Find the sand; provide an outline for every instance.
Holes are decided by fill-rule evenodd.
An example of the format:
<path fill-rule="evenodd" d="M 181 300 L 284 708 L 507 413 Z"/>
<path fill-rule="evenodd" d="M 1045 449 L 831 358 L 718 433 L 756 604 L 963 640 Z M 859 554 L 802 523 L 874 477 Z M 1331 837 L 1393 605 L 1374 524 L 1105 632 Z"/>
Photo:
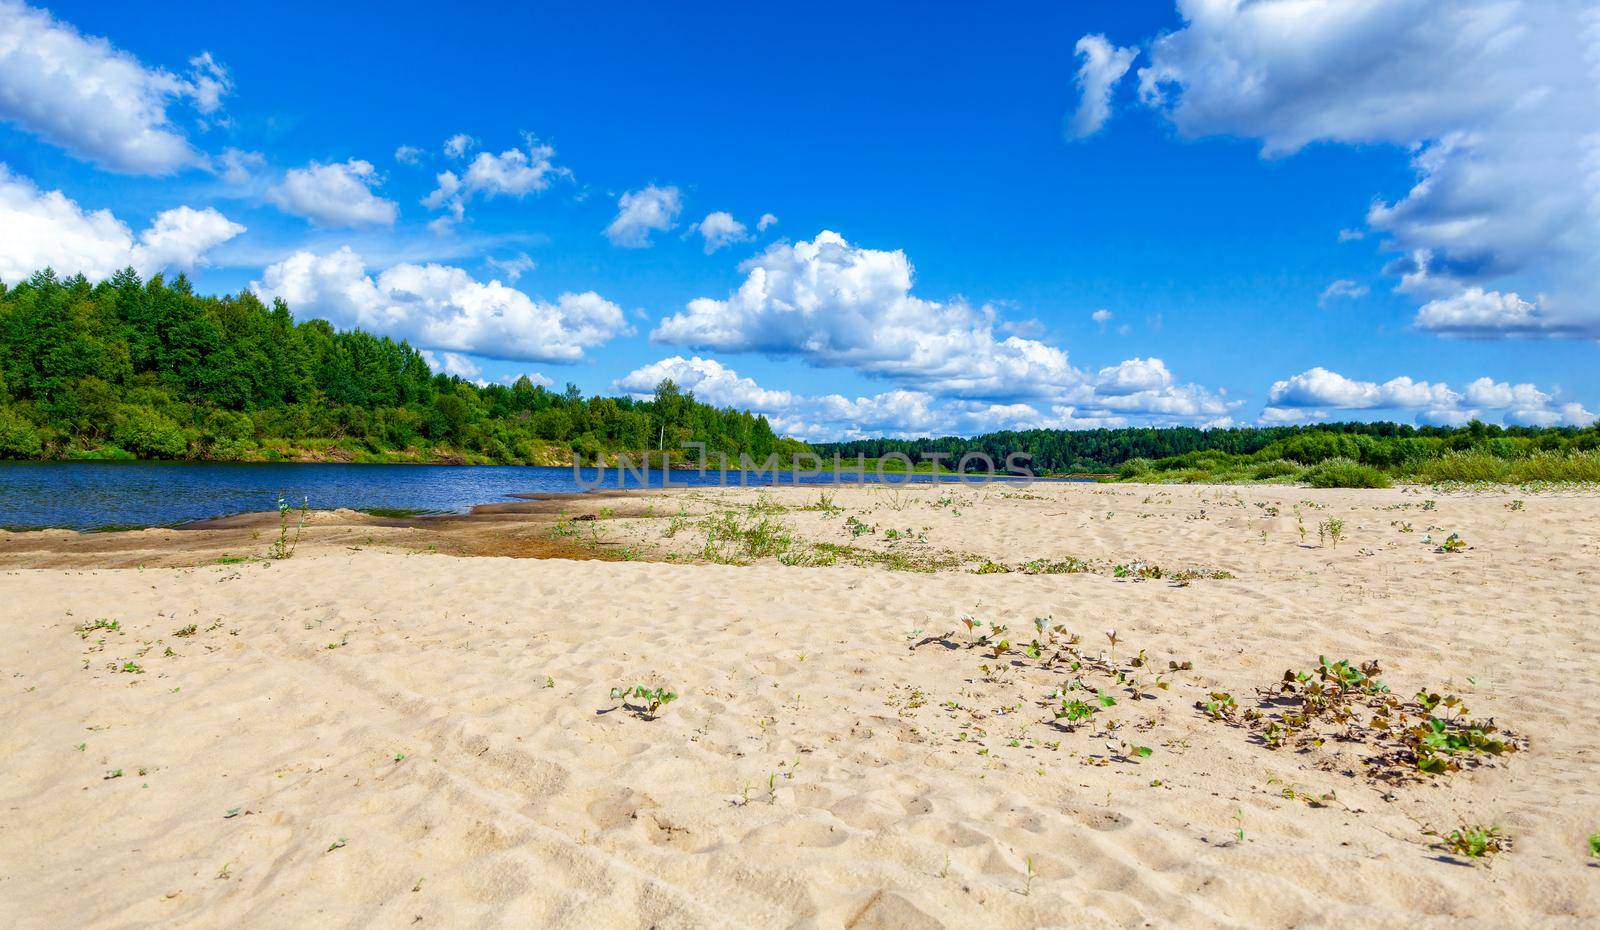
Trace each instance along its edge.
<path fill-rule="evenodd" d="M 675 492 L 561 502 L 553 509 L 598 519 L 552 523 L 550 514 L 475 525 L 470 534 L 545 541 L 586 559 L 447 556 L 451 532 L 319 514 L 291 560 L 259 561 L 275 530 L 269 520 L 201 531 L 0 535 L 0 683 L 0 924 L 10 927 L 938 927 L 1591 925 L 1600 915 L 1600 872 L 1584 843 L 1600 827 L 1599 496 L 1575 492 L 1318 491 L 1277 487 L 1036 485 L 1026 489 L 842 490 L 824 512 L 815 489 Z M 1372 777 L 1358 744 L 1276 751 L 1193 707 L 1217 690 L 1248 704 L 1287 669 L 1313 667 L 1319 655 L 1378 661 L 1395 694 L 1448 690 L 1529 744 L 1491 765 L 1395 785 Z M 958 617 L 1005 623 L 1024 640 L 1041 614 L 1079 634 L 1091 655 L 1117 630 L 1118 665 L 1145 649 L 1143 674 L 1190 661 L 1146 701 L 1096 680 L 1118 703 L 1071 732 L 1055 727 L 1044 695 L 1073 676 L 1011 652 L 994 682 Z M 723 511 L 794 535 L 786 561 L 817 561 L 815 542 L 851 547 L 837 564 L 708 564 L 701 522 Z M 1514 845 L 1485 863 L 1447 852 L 1430 836 L 1466 822 L 1499 825 Z M 608 694 L 620 684 L 664 685 L 680 695 L 651 720 Z M 1070 574 L 976 573 L 980 564 L 1089 559 L 1095 570 Z M 1160 564 L 1169 579 L 1116 578 L 1111 563 Z M 1339 545 L 1317 545 L 1317 524 L 1345 520 Z M 1233 577 L 1169 581 L 1178 569 L 1224 570 Z M 1107 748 L 1107 723 L 1120 739 L 1149 756 Z M 1436 552 L 1452 531 L 1472 548 Z M 1302 543 L 1292 511 L 1299 501 L 1309 533 Z M 75 632 L 103 617 L 118 627 Z"/>

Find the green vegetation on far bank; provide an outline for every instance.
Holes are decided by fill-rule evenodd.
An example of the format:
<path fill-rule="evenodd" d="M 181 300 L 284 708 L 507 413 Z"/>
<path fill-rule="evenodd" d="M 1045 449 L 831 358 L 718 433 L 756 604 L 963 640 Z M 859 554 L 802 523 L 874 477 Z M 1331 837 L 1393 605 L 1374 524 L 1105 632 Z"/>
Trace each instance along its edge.
<path fill-rule="evenodd" d="M 554 392 L 521 377 L 513 385 L 480 385 L 431 371 L 421 353 L 404 343 L 358 331 L 339 332 L 323 320 L 294 321 L 284 303 L 266 307 L 249 292 L 219 298 L 195 295 L 184 277 L 143 281 L 130 269 L 94 286 L 81 276 L 61 280 L 47 270 L 12 288 L 0 283 L 0 459 L 175 459 L 241 461 L 425 462 L 559 465 L 593 461 L 598 454 L 663 447 L 681 459 L 680 441 L 701 440 L 714 452 L 791 455 L 806 445 L 776 436 L 764 416 L 710 406 L 664 381 L 652 399 L 583 397 L 574 386 Z"/>
<path fill-rule="evenodd" d="M 968 438 L 949 437 L 915 440 L 865 440 L 814 445 L 818 454 L 846 458 L 903 455 L 918 464 L 918 471 L 931 469 L 930 454 L 942 454 L 947 465 L 968 451 L 982 452 L 999 464 L 1013 451 L 1031 454 L 1031 469 L 1039 475 L 1100 474 L 1107 480 L 1185 483 L 1267 482 L 1308 484 L 1315 487 L 1386 487 L 1394 483 L 1600 483 L 1600 429 L 1565 427 L 1502 427 L 1475 422 L 1459 427 L 1419 427 L 1390 423 L 1343 423 L 1300 426 L 1199 430 L 1189 428 L 1007 431 Z"/>

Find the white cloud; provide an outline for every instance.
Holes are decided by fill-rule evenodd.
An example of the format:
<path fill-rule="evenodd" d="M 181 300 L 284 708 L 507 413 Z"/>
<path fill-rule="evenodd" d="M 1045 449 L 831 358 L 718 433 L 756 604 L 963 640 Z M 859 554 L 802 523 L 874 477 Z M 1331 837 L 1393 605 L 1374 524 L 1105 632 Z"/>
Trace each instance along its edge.
<path fill-rule="evenodd" d="M 620 307 L 592 292 L 562 294 L 554 301 L 539 300 L 496 282 L 480 283 L 461 268 L 436 264 L 396 264 L 375 277 L 368 274 L 362 258 L 347 247 L 324 255 L 301 251 L 265 269 L 263 280 L 250 285 L 263 299 L 282 298 L 299 314 L 324 316 L 339 327 L 361 329 L 407 340 L 420 347 L 503 359 L 566 362 L 581 360 L 586 350 L 631 331 Z"/>
<path fill-rule="evenodd" d="M 1369 288 L 1365 285 L 1349 279 L 1339 279 L 1330 283 L 1319 296 L 1318 301 L 1319 307 L 1324 307 L 1331 301 L 1341 298 L 1357 299 L 1366 296 L 1369 292 Z"/>
<path fill-rule="evenodd" d="M 465 156 L 466 152 L 477 145 L 477 140 L 464 133 L 459 133 L 447 139 L 442 147 L 444 152 L 449 158 L 459 159 Z"/>
<path fill-rule="evenodd" d="M 1120 397 L 1146 392 L 1161 391 L 1172 386 L 1173 377 L 1160 358 L 1132 358 L 1124 361 L 1117 365 L 1100 369 L 1095 380 L 1095 387 L 1100 394 Z"/>
<path fill-rule="evenodd" d="M 1386 407 L 1412 407 L 1452 405 L 1460 401 L 1460 396 L 1450 391 L 1447 385 L 1413 381 L 1410 377 L 1399 377 L 1383 384 L 1353 380 L 1321 367 L 1316 367 L 1285 380 L 1274 382 L 1269 393 L 1269 402 L 1275 406 L 1300 407 L 1331 407 L 1345 409 L 1360 409 Z"/>
<path fill-rule="evenodd" d="M 352 159 L 343 163 L 322 164 L 312 161 L 306 167 L 288 170 L 283 181 L 268 192 L 269 199 L 285 212 L 308 219 L 320 227 L 392 226 L 398 215 L 398 205 L 393 201 L 377 197 L 370 188 L 383 182 L 374 166 L 367 161 Z"/>
<path fill-rule="evenodd" d="M 779 223 L 779 219 L 776 215 L 770 213 L 763 213 L 759 219 L 757 225 L 758 232 L 763 232 Z"/>
<path fill-rule="evenodd" d="M 206 161 L 169 117 L 168 106 L 185 102 L 200 114 L 214 113 L 230 86 L 226 71 L 205 52 L 191 59 L 189 73 L 181 77 L 163 69 L 146 67 L 135 56 L 119 50 L 104 39 L 81 35 L 73 26 L 15 0 L 0 0 L 0 118 L 103 168 L 123 173 L 166 174 L 183 168 L 204 166 Z"/>
<path fill-rule="evenodd" d="M 97 281 L 129 265 L 145 275 L 168 269 L 187 270 L 203 263 L 207 251 L 246 231 L 213 209 L 196 210 L 186 205 L 159 213 L 136 241 L 129 227 L 107 210 L 87 211 L 59 191 L 41 191 L 31 180 L 15 174 L 0 163 L 0 280 L 13 284 L 48 266 L 64 276 L 80 273 Z"/>
<path fill-rule="evenodd" d="M 474 380 L 483 370 L 470 358 L 462 354 L 450 352 L 435 353 L 424 348 L 420 353 L 432 371 L 468 380 Z"/>
<path fill-rule="evenodd" d="M 1337 238 L 1340 243 L 1355 241 L 1360 241 L 1365 239 L 1365 232 L 1359 229 L 1345 228 L 1341 228 L 1338 233 Z"/>
<path fill-rule="evenodd" d="M 825 230 L 810 241 L 776 244 L 740 265 L 746 281 L 726 299 L 700 298 L 690 301 L 684 312 L 665 318 L 651 336 L 657 341 L 732 352 L 748 351 L 797 356 L 822 367 L 849 366 L 870 374 L 923 380 L 950 393 L 1000 393 L 1028 383 L 1077 383 L 1064 351 L 1018 337 L 996 339 L 994 313 L 990 308 L 974 308 L 963 302 L 939 303 L 911 295 L 912 267 L 904 252 L 855 247 L 838 234 Z"/>
<path fill-rule="evenodd" d="M 1126 414 L 1099 408 L 1087 409 L 1068 404 L 997 403 L 946 398 L 924 391 L 897 388 L 877 394 L 852 397 L 840 394 L 811 395 L 768 389 L 712 358 L 674 356 L 640 367 L 614 383 L 617 389 L 641 398 L 650 396 L 662 378 L 670 378 L 704 402 L 750 410 L 766 416 L 778 433 L 816 441 L 883 436 L 973 435 L 1005 429 L 1113 427 L 1126 424 L 1139 413 Z M 1231 423 L 1226 416 L 1211 416 L 1200 425 Z"/>
<path fill-rule="evenodd" d="M 1368 227 L 1385 236 L 1384 247 L 1407 256 L 1392 269 L 1408 275 L 1401 288 L 1429 299 L 1467 293 L 1472 288 L 1541 295 L 1536 303 L 1547 325 L 1529 329 L 1517 313 L 1476 323 L 1475 335 L 1596 335 L 1600 328 L 1600 127 L 1600 107 L 1595 106 L 1595 69 L 1600 60 L 1600 15 L 1588 0 L 1350 0 L 1338 3 L 1297 0 L 1178 0 L 1184 28 L 1156 37 L 1139 77 L 1142 100 L 1164 112 L 1184 136 L 1228 135 L 1261 140 L 1266 156 L 1286 156 L 1313 142 L 1398 145 L 1412 151 L 1417 183 L 1396 202 L 1377 201 L 1368 211 Z"/>
<path fill-rule="evenodd" d="M 775 412 L 787 410 L 795 404 L 797 396 L 789 392 L 763 389 L 754 381 L 712 359 L 693 357 L 672 356 L 638 368 L 615 382 L 616 388 L 637 396 L 652 395 L 659 381 L 670 378 L 682 389 L 693 392 L 700 401 L 714 405 Z"/>
<path fill-rule="evenodd" d="M 1091 319 L 1098 324 L 1103 332 L 1106 326 L 1115 315 L 1105 307 L 1094 311 L 1091 315 Z"/>
<path fill-rule="evenodd" d="M 394 150 L 394 160 L 408 166 L 419 166 L 426 154 L 424 150 L 418 147 L 407 145 L 400 145 Z"/>
<path fill-rule="evenodd" d="M 652 184 L 639 191 L 626 192 L 620 196 L 618 214 L 604 232 L 614 246 L 630 248 L 647 248 L 652 244 L 649 237 L 653 232 L 671 229 L 676 225 L 676 219 L 683 207 L 679 190 L 675 186 L 659 187 Z"/>
<path fill-rule="evenodd" d="M 478 194 L 486 198 L 509 196 L 520 199 L 529 194 L 547 189 L 556 177 L 570 177 L 570 170 L 554 165 L 555 148 L 539 142 L 531 135 L 526 135 L 524 147 L 505 150 L 497 155 L 481 151 L 469 164 L 462 174 L 451 171 L 440 172 L 436 177 L 437 186 L 421 203 L 430 209 L 446 209 L 454 222 L 464 218 L 465 204 Z M 457 135 L 446 143 L 446 153 L 455 151 L 450 144 L 467 137 Z M 459 149 L 457 156 L 464 155 L 466 148 L 464 143 Z"/>
<path fill-rule="evenodd" d="M 1102 127 L 1110 116 L 1110 96 L 1116 85 L 1127 72 L 1138 53 L 1136 48 L 1120 48 L 1111 44 L 1104 35 L 1086 35 L 1078 40 L 1074 51 L 1082 60 L 1075 81 L 1080 93 L 1080 104 L 1067 123 L 1067 133 L 1069 137 L 1081 139 L 1092 135 Z"/>
<path fill-rule="evenodd" d="M 517 381 L 524 377 L 528 378 L 532 386 L 550 388 L 554 383 L 552 379 L 538 372 L 521 372 L 516 374 L 501 376 L 497 381 L 508 386 L 514 386 Z"/>
<path fill-rule="evenodd" d="M 683 312 L 664 318 L 651 335 L 654 341 L 711 350 L 796 357 L 816 367 L 847 367 L 869 375 L 896 380 L 913 393 L 972 401 L 1035 402 L 1073 407 L 1073 417 L 1106 415 L 1157 416 L 1173 419 L 1224 416 L 1235 404 L 1194 385 L 1177 386 L 1159 359 L 1134 359 L 1093 376 L 1071 366 L 1066 351 L 1033 338 L 997 335 L 1005 325 L 991 306 L 974 307 L 964 301 L 934 302 L 911 294 L 913 270 L 905 253 L 856 247 L 836 233 L 824 231 L 810 241 L 775 244 L 739 266 L 746 280 L 725 299 L 697 298 Z"/>
<path fill-rule="evenodd" d="M 709 255 L 726 246 L 751 239 L 746 226 L 725 211 L 717 211 L 709 214 L 698 224 L 693 227 L 704 238 L 704 252 Z"/>
<path fill-rule="evenodd" d="M 213 248 L 245 232 L 245 227 L 229 220 L 216 210 L 209 208 L 197 210 L 186 205 L 159 213 L 140 237 L 139 243 L 133 250 L 132 264 L 137 268 L 149 271 L 167 268 L 189 269 L 201 264 L 206 253 Z"/>
<path fill-rule="evenodd" d="M 524 252 L 507 259 L 496 259 L 492 257 L 485 259 L 485 264 L 505 276 L 507 280 L 514 283 L 524 274 L 533 270 L 537 267 L 536 262 Z"/>
<path fill-rule="evenodd" d="M 1432 300 L 1419 309 L 1414 322 L 1418 328 L 1444 335 L 1473 338 L 1519 335 L 1527 336 L 1571 334 L 1573 327 L 1548 318 L 1539 306 L 1512 293 L 1504 293 L 1471 287 L 1453 296 Z"/>
<path fill-rule="evenodd" d="M 1554 395 L 1527 383 L 1513 385 L 1483 377 L 1472 382 L 1461 394 L 1442 382 L 1432 383 L 1401 376 L 1382 383 L 1354 380 L 1318 366 L 1288 379 L 1275 382 L 1269 392 L 1269 404 L 1261 416 L 1264 423 L 1299 422 L 1309 418 L 1325 418 L 1330 410 L 1417 410 L 1419 422 L 1450 425 L 1485 417 L 1487 411 L 1498 411 L 1505 422 L 1526 425 L 1588 425 L 1596 417 L 1576 402 L 1558 402 Z"/>

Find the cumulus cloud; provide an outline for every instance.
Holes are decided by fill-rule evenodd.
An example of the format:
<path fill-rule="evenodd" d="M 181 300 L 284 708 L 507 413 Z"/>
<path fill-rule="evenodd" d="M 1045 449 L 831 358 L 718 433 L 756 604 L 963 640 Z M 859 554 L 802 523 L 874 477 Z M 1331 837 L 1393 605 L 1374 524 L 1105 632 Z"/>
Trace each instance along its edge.
<path fill-rule="evenodd" d="M 1092 320 L 1103 328 L 1115 315 L 1105 307 L 1094 311 L 1091 315 Z"/>
<path fill-rule="evenodd" d="M 467 151 L 476 146 L 477 140 L 464 133 L 459 133 L 447 139 L 443 146 L 443 151 L 448 157 L 458 159 L 464 157 Z"/>
<path fill-rule="evenodd" d="M 682 312 L 665 318 L 651 335 L 656 341 L 730 352 L 748 351 L 797 356 L 822 367 L 852 367 L 871 374 L 928 380 L 944 386 L 950 393 L 1000 391 L 1002 385 L 1075 381 L 1065 353 L 1031 339 L 996 337 L 994 311 L 960 302 L 940 303 L 911 295 L 912 267 L 904 252 L 855 247 L 838 234 L 827 230 L 808 241 L 776 244 L 740 265 L 746 281 L 725 299 L 697 298 Z"/>
<path fill-rule="evenodd" d="M 1138 53 L 1136 48 L 1120 48 L 1111 44 L 1104 35 L 1086 35 L 1079 39 L 1075 48 L 1077 56 L 1082 60 L 1076 78 L 1076 83 L 1080 93 L 1080 101 L 1076 110 L 1068 120 L 1066 130 L 1069 137 L 1078 139 L 1085 138 L 1099 131 L 1110 116 L 1110 99 L 1112 91 L 1128 70 Z"/>
<path fill-rule="evenodd" d="M 745 281 L 725 299 L 697 298 L 681 312 L 665 318 L 651 334 L 653 341 L 721 352 L 754 352 L 798 359 L 820 368 L 847 368 L 896 381 L 910 391 L 975 402 L 1038 402 L 1075 408 L 1076 415 L 1156 415 L 1174 419 L 1224 416 L 1235 405 L 1197 386 L 1178 386 L 1159 359 L 1133 359 L 1094 375 L 1070 366 L 1066 351 L 1037 339 L 1000 335 L 1007 325 L 990 306 L 973 307 L 961 299 L 941 303 L 912 294 L 912 268 L 905 252 L 858 247 L 826 229 L 809 242 L 777 243 L 739 266 Z"/>
<path fill-rule="evenodd" d="M 554 165 L 555 149 L 527 134 L 524 147 L 508 149 L 498 154 L 480 152 L 461 173 L 449 170 L 436 174 L 437 186 L 421 203 L 430 209 L 448 211 L 449 219 L 458 222 L 464 217 L 466 203 L 476 196 L 487 198 L 506 196 L 518 198 L 547 189 L 556 178 L 570 176 L 570 170 Z M 462 158 L 472 141 L 464 136 L 457 136 L 446 142 L 446 152 Z M 452 146 L 463 138 L 468 141 Z"/>
<path fill-rule="evenodd" d="M 690 301 L 684 311 L 664 318 L 651 334 L 653 341 L 726 352 L 752 352 L 797 358 L 819 368 L 847 367 L 869 375 L 902 382 L 901 388 L 943 398 L 1010 404 L 1025 401 L 1072 407 L 1074 416 L 1155 415 L 1174 419 L 1224 416 L 1235 404 L 1194 385 L 1176 386 L 1160 359 L 1135 359 L 1093 375 L 1072 367 L 1064 350 L 1030 337 L 1000 335 L 1007 325 L 990 306 L 975 307 L 960 299 L 941 303 L 912 294 L 913 268 L 904 252 L 856 247 L 835 232 L 823 231 L 810 241 L 775 244 L 739 266 L 745 281 L 725 299 L 703 297 Z"/>
<path fill-rule="evenodd" d="M 123 173 L 166 174 L 183 168 L 205 166 L 206 160 L 169 116 L 168 107 L 183 103 L 202 115 L 214 113 L 231 85 L 226 70 L 205 52 L 190 59 L 188 72 L 181 76 L 160 68 L 149 68 L 132 55 L 115 48 L 105 39 L 82 35 L 73 26 L 16 0 L 0 0 L 0 118 L 103 168 Z"/>
<path fill-rule="evenodd" d="M 1417 183 L 1397 201 L 1378 200 L 1368 211 L 1367 226 L 1384 237 L 1384 247 L 1404 254 L 1402 289 L 1427 300 L 1467 294 L 1471 289 L 1541 295 L 1525 299 L 1547 324 L 1530 328 L 1522 312 L 1484 316 L 1474 325 L 1474 336 L 1596 335 L 1600 329 L 1600 181 L 1600 107 L 1594 106 L 1595 65 L 1600 59 L 1600 17 L 1587 0 L 1465 0 L 1444 4 L 1428 0 L 1351 0 L 1337 4 L 1293 0 L 1178 0 L 1184 26 L 1151 42 L 1148 65 L 1138 71 L 1141 99 L 1166 115 L 1184 136 L 1228 135 L 1260 140 L 1266 157 L 1287 156 L 1312 143 L 1391 144 L 1411 150 Z"/>
<path fill-rule="evenodd" d="M 618 213 L 604 233 L 614 246 L 629 248 L 647 248 L 651 246 L 650 234 L 673 228 L 683 205 L 679 190 L 673 186 L 659 187 L 652 184 L 641 190 L 623 193 L 620 197 Z"/>
<path fill-rule="evenodd" d="M 1504 293 L 1472 287 L 1452 296 L 1433 300 L 1422 306 L 1416 315 L 1415 324 L 1418 328 L 1443 335 L 1471 338 L 1493 338 L 1508 335 L 1538 336 L 1581 333 L 1583 327 L 1550 319 L 1542 308 L 1514 293 Z"/>
<path fill-rule="evenodd" d="M 501 383 L 512 387 L 522 378 L 527 378 L 532 386 L 550 388 L 554 383 L 552 379 L 538 372 L 521 372 L 516 374 L 504 375 L 497 379 Z"/>
<path fill-rule="evenodd" d="M 129 265 L 145 275 L 168 269 L 187 270 L 202 264 L 210 250 L 246 231 L 212 208 L 198 210 L 185 206 L 161 212 L 136 239 L 127 225 L 108 210 L 88 211 L 59 191 L 41 191 L 33 182 L 0 163 L 0 281 L 13 284 L 48 266 L 64 276 L 79 273 L 98 281 Z"/>
<path fill-rule="evenodd" d="M 1160 391 L 1173 386 L 1173 377 L 1160 358 L 1132 358 L 1117 365 L 1100 369 L 1095 379 L 1095 387 L 1100 394 L 1119 397 L 1154 391 Z"/>
<path fill-rule="evenodd" d="M 402 164 L 414 167 L 420 165 L 426 153 L 422 148 L 407 145 L 399 145 L 394 152 L 394 160 Z"/>
<path fill-rule="evenodd" d="M 282 297 L 297 314 L 324 316 L 340 328 L 356 328 L 407 340 L 420 347 L 501 359 L 570 362 L 582 359 L 585 351 L 631 331 L 620 307 L 593 292 L 563 293 L 554 301 L 539 300 L 494 281 L 481 283 L 461 268 L 438 264 L 397 263 L 375 276 L 369 274 L 361 257 L 347 247 L 322 255 L 301 250 L 266 268 L 262 280 L 250 285 L 265 301 Z"/>
<path fill-rule="evenodd" d="M 1262 419 L 1264 423 L 1285 423 L 1326 418 L 1328 411 L 1374 409 L 1416 411 L 1420 421 L 1435 424 L 1457 424 L 1498 414 L 1505 422 L 1522 425 L 1587 425 L 1595 420 L 1595 415 L 1576 402 L 1561 402 L 1551 393 L 1542 391 L 1532 384 L 1511 384 L 1482 377 L 1469 384 L 1464 392 L 1458 392 L 1441 382 L 1418 381 L 1404 375 L 1385 382 L 1358 381 L 1318 366 L 1272 385 Z"/>
<path fill-rule="evenodd" d="M 1353 280 L 1347 279 L 1339 279 L 1332 282 L 1323 290 L 1318 299 L 1318 307 L 1326 307 L 1329 302 L 1342 298 L 1357 299 L 1366 296 L 1369 292 L 1368 287 Z"/>
<path fill-rule="evenodd" d="M 420 353 L 432 371 L 472 381 L 483 371 L 471 358 L 459 353 L 447 352 L 435 353 L 424 348 Z"/>
<path fill-rule="evenodd" d="M 131 263 L 134 267 L 148 271 L 170 268 L 183 270 L 193 268 L 202 263 L 205 254 L 213 248 L 245 232 L 245 227 L 228 219 L 213 208 L 198 209 L 182 206 L 159 213 L 143 233 L 133 251 Z"/>
<path fill-rule="evenodd" d="M 729 213 L 722 211 L 717 211 L 709 214 L 699 223 L 692 227 L 696 231 L 704 238 L 704 252 L 709 255 L 726 246 L 750 239 L 746 226 L 737 220 Z"/>
<path fill-rule="evenodd" d="M 753 380 L 739 375 L 716 360 L 695 356 L 691 358 L 672 356 L 638 368 L 615 382 L 616 388 L 639 397 L 651 395 L 662 379 L 671 379 L 682 389 L 693 392 L 700 401 L 714 405 L 776 413 L 788 410 L 796 404 L 796 396 L 790 392 L 763 389 Z"/>
<path fill-rule="evenodd" d="M 974 435 L 1003 429 L 1115 427 L 1131 422 L 1132 416 L 1151 423 L 1144 413 L 1125 414 L 1099 407 L 1088 409 L 1068 404 L 1002 403 L 942 397 L 926 391 L 897 388 L 875 394 L 851 396 L 835 393 L 815 395 L 768 389 L 717 360 L 701 357 L 672 356 L 638 368 L 614 383 L 617 389 L 641 398 L 649 396 L 663 378 L 669 378 L 704 402 L 750 410 L 765 416 L 779 433 L 816 441 L 886 436 Z M 1221 425 L 1231 421 L 1225 416 L 1208 418 L 1202 425 Z M 1184 418 L 1170 422 L 1201 422 Z"/>
<path fill-rule="evenodd" d="M 383 181 L 373 164 L 363 160 L 351 159 L 343 163 L 322 164 L 312 161 L 306 167 L 288 170 L 282 182 L 268 191 L 268 198 L 284 212 L 305 218 L 319 226 L 332 227 L 392 226 L 398 215 L 398 205 L 393 201 L 376 196 L 371 188 Z"/>
<path fill-rule="evenodd" d="M 779 218 L 775 215 L 771 213 L 763 213 L 759 219 L 757 225 L 758 232 L 764 232 L 769 228 L 778 224 Z"/>

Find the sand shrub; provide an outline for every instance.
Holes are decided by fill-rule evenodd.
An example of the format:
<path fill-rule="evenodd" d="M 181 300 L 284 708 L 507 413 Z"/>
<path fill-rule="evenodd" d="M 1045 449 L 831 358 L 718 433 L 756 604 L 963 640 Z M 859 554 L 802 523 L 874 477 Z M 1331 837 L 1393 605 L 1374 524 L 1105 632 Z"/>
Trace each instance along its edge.
<path fill-rule="evenodd" d="M 1151 463 L 1149 459 L 1143 458 L 1135 458 L 1127 460 L 1119 467 L 1118 477 L 1124 480 L 1142 479 L 1151 471 Z"/>
<path fill-rule="evenodd" d="M 1306 480 L 1313 488 L 1383 488 L 1391 486 L 1391 480 L 1388 475 L 1374 467 L 1362 464 L 1348 458 L 1336 457 L 1324 461 L 1308 470 L 1305 476 Z"/>
<path fill-rule="evenodd" d="M 1514 462 L 1512 470 L 1515 482 L 1567 482 L 1600 483 L 1600 451 L 1590 450 L 1581 452 L 1536 452 Z"/>
<path fill-rule="evenodd" d="M 1468 450 L 1447 453 L 1436 458 L 1419 463 L 1411 475 L 1416 480 L 1429 483 L 1452 482 L 1479 483 L 1484 482 L 1504 483 L 1511 480 L 1512 461 L 1478 450 Z"/>

